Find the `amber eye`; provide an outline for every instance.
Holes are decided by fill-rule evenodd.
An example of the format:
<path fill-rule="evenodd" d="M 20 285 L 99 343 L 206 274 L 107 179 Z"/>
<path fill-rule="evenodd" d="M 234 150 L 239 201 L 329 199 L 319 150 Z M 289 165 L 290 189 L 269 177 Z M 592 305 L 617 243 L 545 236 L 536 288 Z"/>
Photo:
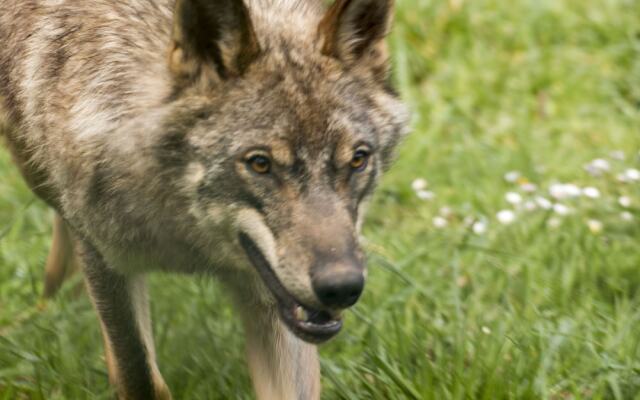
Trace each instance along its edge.
<path fill-rule="evenodd" d="M 271 168 L 271 162 L 269 158 L 263 155 L 255 155 L 250 157 L 247 161 L 247 163 L 251 169 L 255 172 L 259 174 L 266 174 L 270 172 Z"/>
<path fill-rule="evenodd" d="M 350 164 L 351 168 L 356 171 L 361 171 L 365 169 L 368 163 L 369 156 L 369 152 L 361 149 L 356 151 L 351 159 Z"/>

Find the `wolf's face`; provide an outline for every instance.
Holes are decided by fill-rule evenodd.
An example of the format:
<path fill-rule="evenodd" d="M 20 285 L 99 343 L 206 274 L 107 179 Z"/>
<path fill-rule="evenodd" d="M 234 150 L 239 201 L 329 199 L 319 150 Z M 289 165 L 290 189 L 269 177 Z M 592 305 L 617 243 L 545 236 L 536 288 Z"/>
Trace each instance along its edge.
<path fill-rule="evenodd" d="M 212 246 L 211 257 L 215 263 L 217 245 L 206 239 L 216 230 L 227 232 L 232 247 L 259 277 L 269 297 L 277 303 L 282 320 L 295 334 L 308 341 L 321 342 L 335 335 L 341 329 L 340 310 L 355 304 L 363 289 L 366 273 L 364 256 L 358 244 L 358 236 L 365 205 L 405 128 L 407 112 L 388 86 L 383 43 L 391 8 L 388 1 L 338 1 L 311 30 L 312 40 L 261 39 L 257 37 L 246 8 L 223 10 L 203 4 L 201 10 L 191 10 L 198 2 L 179 2 L 172 65 L 179 86 L 177 103 L 191 105 L 176 108 L 169 137 L 179 136 L 180 146 L 191 154 L 181 177 L 191 200 L 190 209 L 199 220 L 196 235 L 202 237 L 201 246 Z M 187 35 L 194 27 L 180 22 L 180 14 L 208 16 L 222 27 L 208 35 L 225 43 L 211 42 L 208 48 Z M 223 21 L 236 21 L 226 29 Z"/>

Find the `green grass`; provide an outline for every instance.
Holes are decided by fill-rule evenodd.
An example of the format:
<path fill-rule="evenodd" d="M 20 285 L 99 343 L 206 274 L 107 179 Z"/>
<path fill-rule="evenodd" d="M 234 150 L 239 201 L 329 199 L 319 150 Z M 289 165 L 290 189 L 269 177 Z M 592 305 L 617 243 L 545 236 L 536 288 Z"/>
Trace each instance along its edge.
<path fill-rule="evenodd" d="M 640 10 L 636 0 L 468 0 L 400 0 L 392 43 L 398 85 L 414 112 L 414 131 L 401 150 L 399 159 L 378 193 L 365 230 L 370 256 L 370 277 L 364 297 L 348 316 L 342 335 L 321 349 L 325 399 L 640 399 L 640 183 L 624 184 L 614 179 L 617 172 L 640 165 Z M 41 304 L 42 269 L 49 242 L 51 213 L 29 193 L 4 152 L 0 157 L 0 399 L 97 399 L 110 397 L 97 318 L 85 296 L 75 297 L 70 284 L 56 301 Z M 154 325 L 161 368 L 177 399 L 232 399 L 253 397 L 244 361 L 240 325 L 216 283 L 169 276 L 153 276 L 152 285 Z M 495 219 L 497 211 L 511 207 L 504 199 L 505 192 L 521 190 L 502 177 L 514 169 L 538 186 L 540 195 L 555 181 L 600 188 L 601 198 L 564 200 L 575 212 L 562 218 L 549 211 L 518 211 L 516 222 L 504 226 Z M 614 171 L 597 178 L 586 173 L 583 166 L 595 157 L 607 158 L 613 150 L 623 150 L 625 161 L 610 160 Z M 412 180 L 424 176 L 436 198 L 423 202 L 411 189 Z M 631 197 L 633 221 L 623 221 L 617 198 L 623 195 Z M 435 228 L 431 222 L 445 205 L 452 209 L 446 228 Z M 474 234 L 469 227 L 469 218 L 488 222 L 486 234 Z M 603 230 L 587 228 L 589 218 L 603 222 Z"/>

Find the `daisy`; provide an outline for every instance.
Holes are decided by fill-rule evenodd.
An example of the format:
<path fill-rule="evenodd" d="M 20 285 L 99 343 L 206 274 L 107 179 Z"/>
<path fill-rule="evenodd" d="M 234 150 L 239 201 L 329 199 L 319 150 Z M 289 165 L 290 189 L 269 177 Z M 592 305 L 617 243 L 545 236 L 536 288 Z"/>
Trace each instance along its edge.
<path fill-rule="evenodd" d="M 439 229 L 445 228 L 448 224 L 448 221 L 444 218 L 440 216 L 437 216 L 433 218 L 432 222 L 434 226 L 435 227 Z"/>
<path fill-rule="evenodd" d="M 553 209 L 555 213 L 562 216 L 567 215 L 571 212 L 571 209 L 567 206 L 563 204 L 559 203 L 557 203 L 553 205 Z"/>
<path fill-rule="evenodd" d="M 597 234 L 601 232 L 602 231 L 604 226 L 602 222 L 598 220 L 594 219 L 590 219 L 587 221 L 587 225 L 589 229 L 593 234 Z"/>
<path fill-rule="evenodd" d="M 582 190 L 577 185 L 568 183 L 569 184 L 558 183 L 550 185 L 549 192 L 552 197 L 559 200 L 569 198 L 579 197 L 582 193 Z"/>
<path fill-rule="evenodd" d="M 496 215 L 496 217 L 501 224 L 508 225 L 514 222 L 516 218 L 516 215 L 514 211 L 510 210 L 500 210 Z"/>
<path fill-rule="evenodd" d="M 521 175 L 520 172 L 516 171 L 508 171 L 504 176 L 505 181 L 509 182 L 510 183 L 514 183 L 519 179 Z"/>
<path fill-rule="evenodd" d="M 517 205 L 523 202 L 522 196 L 518 193 L 514 192 L 509 192 L 505 194 L 505 198 L 507 202 L 513 205 Z"/>
<path fill-rule="evenodd" d="M 421 178 L 417 178 L 412 182 L 411 186 L 414 191 L 418 192 L 418 191 L 426 189 L 426 188 L 428 185 L 427 181 L 425 179 Z"/>
<path fill-rule="evenodd" d="M 632 201 L 630 197 L 626 196 L 621 196 L 620 198 L 619 196 L 618 202 L 622 207 L 627 208 L 631 207 Z"/>
<path fill-rule="evenodd" d="M 601 195 L 600 191 L 597 188 L 593 187 L 585 187 L 582 191 L 583 194 L 587 197 L 593 199 L 599 198 Z"/>
<path fill-rule="evenodd" d="M 473 232 L 478 235 L 481 235 L 487 232 L 487 222 L 482 220 L 475 222 L 472 227 Z"/>
<path fill-rule="evenodd" d="M 634 168 L 630 168 L 630 169 L 625 170 L 624 175 L 627 180 L 635 182 L 640 181 L 640 170 Z"/>

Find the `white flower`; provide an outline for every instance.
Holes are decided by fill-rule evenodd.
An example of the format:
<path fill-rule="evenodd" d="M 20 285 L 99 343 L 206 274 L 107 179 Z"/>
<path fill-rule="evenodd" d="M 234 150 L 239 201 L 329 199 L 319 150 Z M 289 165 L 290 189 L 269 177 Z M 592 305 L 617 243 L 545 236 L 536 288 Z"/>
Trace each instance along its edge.
<path fill-rule="evenodd" d="M 563 204 L 559 203 L 557 203 L 553 205 L 553 209 L 555 213 L 562 216 L 567 215 L 571 212 L 571 209 L 567 206 Z"/>
<path fill-rule="evenodd" d="M 547 226 L 551 229 L 556 229 L 561 226 L 562 221 L 561 219 L 556 217 L 551 217 L 547 222 Z"/>
<path fill-rule="evenodd" d="M 559 200 L 568 198 L 577 197 L 582 194 L 582 190 L 576 185 L 568 183 L 568 184 L 559 183 L 555 183 L 550 186 L 549 191 L 550 195 L 554 198 Z"/>
<path fill-rule="evenodd" d="M 523 200 L 521 195 L 519 193 L 513 192 L 507 192 L 505 196 L 506 201 L 511 204 L 514 205 L 520 204 Z"/>
<path fill-rule="evenodd" d="M 620 214 L 620 218 L 624 221 L 631 222 L 629 221 L 633 221 L 634 218 L 632 213 L 625 211 Z"/>
<path fill-rule="evenodd" d="M 433 218 L 432 222 L 434 226 L 435 227 L 439 229 L 445 228 L 448 224 L 448 221 L 444 218 L 440 216 L 437 216 Z"/>
<path fill-rule="evenodd" d="M 630 197 L 626 196 L 621 196 L 620 198 L 619 196 L 618 202 L 622 207 L 627 208 L 631 207 L 632 201 Z"/>
<path fill-rule="evenodd" d="M 534 211 L 538 208 L 538 204 L 534 201 L 530 200 L 524 203 L 524 209 L 528 211 Z"/>
<path fill-rule="evenodd" d="M 608 161 L 604 159 L 594 159 L 584 167 L 587 172 L 594 176 L 599 176 L 606 172 L 610 171 L 610 165 Z"/>
<path fill-rule="evenodd" d="M 500 223 L 506 225 L 510 224 L 514 222 L 516 218 L 516 215 L 514 211 L 510 210 L 500 210 L 496 215 L 496 217 Z"/>
<path fill-rule="evenodd" d="M 589 229 L 592 233 L 596 234 L 600 233 L 603 229 L 603 224 L 600 220 L 590 219 L 587 221 L 587 225 Z"/>
<path fill-rule="evenodd" d="M 625 159 L 625 153 L 621 150 L 617 150 L 610 152 L 610 154 L 609 154 L 612 159 L 620 161 L 624 161 Z"/>
<path fill-rule="evenodd" d="M 601 195 L 600 191 L 597 188 L 593 187 L 585 187 L 582 191 L 583 194 L 587 197 L 593 199 L 599 198 Z"/>
<path fill-rule="evenodd" d="M 472 227 L 473 232 L 478 235 L 481 235 L 487 232 L 487 222 L 482 220 L 479 220 L 474 223 Z"/>
<path fill-rule="evenodd" d="M 608 161 L 604 159 L 594 159 L 591 163 L 594 167 L 603 171 L 607 171 L 610 170 L 610 165 Z"/>
<path fill-rule="evenodd" d="M 441 216 L 447 217 L 451 216 L 453 213 L 453 209 L 447 206 L 444 206 L 440 208 L 439 212 Z"/>
<path fill-rule="evenodd" d="M 421 178 L 417 178 L 412 182 L 411 186 L 414 191 L 418 192 L 418 191 L 426 189 L 426 188 L 428 185 L 427 181 L 425 179 Z"/>
<path fill-rule="evenodd" d="M 549 188 L 549 194 L 554 198 L 558 199 L 562 199 L 567 197 L 565 188 L 564 184 L 556 183 L 557 184 L 552 184 Z"/>
<path fill-rule="evenodd" d="M 508 171 L 504 176 L 505 181 L 509 182 L 510 183 L 514 183 L 519 179 L 521 175 L 520 172 L 516 171 Z"/>
<path fill-rule="evenodd" d="M 481 329 L 482 332 L 487 335 L 491 334 L 492 332 L 490 328 L 486 326 L 482 326 Z"/>
<path fill-rule="evenodd" d="M 640 170 L 634 168 L 630 168 L 630 169 L 625 170 L 624 175 L 628 181 L 640 181 Z"/>
<path fill-rule="evenodd" d="M 422 200 L 432 200 L 434 197 L 435 199 L 435 193 L 431 191 L 425 190 L 418 190 L 416 193 L 417 197 L 421 199 Z"/>
<path fill-rule="evenodd" d="M 535 199 L 535 201 L 541 209 L 547 210 L 551 209 L 553 206 L 552 202 L 547 199 L 546 198 L 541 196 L 537 196 Z"/>
<path fill-rule="evenodd" d="M 527 182 L 520 185 L 520 187 L 524 192 L 528 193 L 532 193 L 536 191 L 537 189 L 537 185 L 534 184 L 529 182 Z"/>

